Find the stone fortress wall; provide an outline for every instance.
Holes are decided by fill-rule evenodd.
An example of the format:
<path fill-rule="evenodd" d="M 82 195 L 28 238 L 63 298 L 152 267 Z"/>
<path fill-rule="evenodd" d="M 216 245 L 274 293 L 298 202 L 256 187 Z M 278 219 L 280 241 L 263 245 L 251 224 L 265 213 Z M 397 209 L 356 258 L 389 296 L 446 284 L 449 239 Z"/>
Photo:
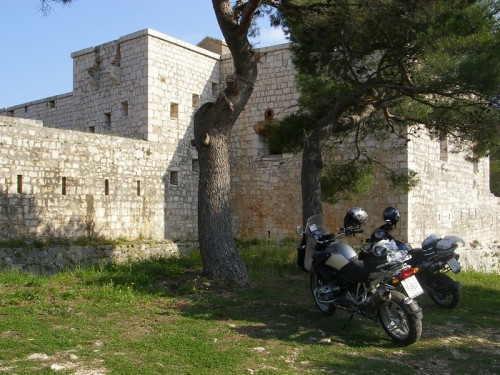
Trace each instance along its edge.
<path fill-rule="evenodd" d="M 0 238 L 53 237 L 69 237 L 144 238 L 184 240 L 196 235 L 196 222 L 191 215 L 196 207 L 191 197 L 184 199 L 180 191 L 185 187 L 192 195 L 196 192 L 187 189 L 196 184 L 195 172 L 182 169 L 183 183 L 170 181 L 169 170 L 173 157 L 173 151 L 169 151 L 164 145 L 119 137 L 41 127 L 37 122 L 26 120 L 14 120 L 8 117 L 0 117 L 0 160 L 2 173 L 0 179 Z"/>
<path fill-rule="evenodd" d="M 148 29 L 125 36 L 115 41 L 73 53 L 74 69 L 74 92 L 1 110 L 0 133 L 0 237 L 12 238 L 45 235 L 76 237 L 90 235 L 112 238 L 191 239 L 197 235 L 197 155 L 189 140 L 193 139 L 192 116 L 199 106 L 214 99 L 222 87 L 226 75 L 232 73 L 231 56 L 219 51 L 211 52 Z M 366 144 L 382 159 L 404 172 L 409 168 L 421 173 L 421 185 L 409 194 L 391 190 L 384 178 L 376 178 L 373 190 L 354 201 L 325 206 L 325 214 L 332 229 L 337 229 L 347 208 L 354 205 L 364 207 L 371 216 L 365 232 L 381 224 L 381 212 L 388 204 L 398 207 L 402 214 L 398 236 L 417 245 L 427 233 L 460 234 L 468 241 L 493 241 L 498 239 L 499 200 L 489 192 L 488 160 L 482 160 L 476 165 L 464 161 L 464 155 L 449 153 L 444 161 L 442 142 L 423 136 L 410 142 L 409 147 L 399 148 L 373 140 Z M 254 130 L 270 113 L 277 119 L 293 112 L 299 95 L 288 45 L 280 45 L 259 49 L 259 74 L 253 95 L 234 127 L 231 140 L 232 209 L 235 238 L 294 238 L 295 225 L 301 224 L 300 155 L 270 153 L 264 137 Z M 44 122 L 27 121 L 20 118 L 33 118 Z"/>
<path fill-rule="evenodd" d="M 152 30 L 143 30 L 103 45 L 73 53 L 74 69 L 74 93 L 21 105 L 0 112 L 11 117 L 4 117 L 0 123 L 2 168 L 0 198 L 0 236 L 5 238 L 43 235 L 75 237 L 90 235 L 114 238 L 191 239 L 197 235 L 197 155 L 190 143 L 193 132 L 191 118 L 198 106 L 213 99 L 218 92 L 220 55 L 176 40 Z M 21 121 L 16 118 L 35 118 L 43 121 L 43 125 L 25 120 Z"/>
<path fill-rule="evenodd" d="M 420 184 L 408 194 L 408 219 L 411 224 L 409 235 L 411 242 L 420 245 L 420 240 L 432 233 L 442 236 L 449 234 L 458 235 L 468 242 L 492 243 L 500 240 L 500 198 L 493 195 L 490 190 L 490 181 L 489 158 L 484 158 L 476 162 L 467 161 L 468 153 L 458 152 L 455 146 L 447 139 L 431 139 L 428 134 L 421 133 L 419 137 L 413 137 L 408 146 L 407 160 L 409 168 L 419 172 Z"/>

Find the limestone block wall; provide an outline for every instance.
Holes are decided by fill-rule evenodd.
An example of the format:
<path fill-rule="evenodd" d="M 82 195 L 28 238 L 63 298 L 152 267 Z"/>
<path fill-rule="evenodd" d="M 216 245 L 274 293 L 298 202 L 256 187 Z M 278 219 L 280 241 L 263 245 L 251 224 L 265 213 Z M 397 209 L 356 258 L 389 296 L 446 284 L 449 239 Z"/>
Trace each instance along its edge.
<path fill-rule="evenodd" d="M 45 126 L 140 139 L 155 142 L 166 142 L 175 148 L 181 142 L 192 137 L 192 115 L 201 104 L 214 100 L 220 90 L 220 55 L 176 39 L 151 29 L 145 29 L 122 37 L 114 41 L 72 53 L 73 63 L 73 93 L 48 98 L 0 110 L 1 115 L 42 120 Z"/>
<path fill-rule="evenodd" d="M 410 208 L 409 219 L 411 226 L 408 230 L 409 241 L 417 246 L 427 236 L 433 233 L 440 235 L 453 234 L 461 236 L 466 242 L 478 241 L 482 243 L 500 240 L 500 198 L 496 197 L 490 192 L 489 183 L 489 160 L 485 158 L 476 163 L 466 161 L 467 154 L 463 152 L 457 153 L 449 139 L 433 139 L 427 134 L 421 134 L 420 138 L 413 138 L 408 147 L 409 167 L 419 171 L 421 182 L 417 189 L 412 190 L 408 196 Z"/>
<path fill-rule="evenodd" d="M 193 243 L 177 244 L 171 241 L 154 242 L 134 241 L 136 242 L 113 245 L 65 245 L 51 246 L 40 248 L 21 247 L 17 248 L 0 248 L 0 271 L 19 271 L 37 274 L 53 274 L 60 271 L 82 267 L 111 264 L 124 264 L 133 262 L 163 259 L 182 256 L 187 254 L 197 245 Z"/>
<path fill-rule="evenodd" d="M 63 237 L 102 236 L 108 238 L 148 238 L 162 240 L 166 238 L 175 240 L 192 239 L 197 234 L 196 200 L 197 173 L 191 170 L 191 164 L 180 166 L 173 180 L 169 169 L 175 153 L 163 145 L 117 137 L 39 127 L 39 123 L 28 124 L 28 120 L 19 120 L 9 117 L 0 117 L 0 166 L 0 238 L 21 238 L 42 236 Z"/>
<path fill-rule="evenodd" d="M 18 105 L 7 109 L 0 109 L 0 116 L 9 116 L 18 118 L 35 119 L 43 121 L 46 127 L 64 128 L 71 124 L 73 113 L 73 93 L 62 94 L 27 103 Z"/>
<path fill-rule="evenodd" d="M 189 239 L 197 235 L 197 154 L 189 142 L 193 138 L 192 117 L 198 106 L 215 99 L 222 87 L 226 75 L 233 73 L 231 55 L 221 56 L 148 29 L 121 37 L 111 42 L 73 53 L 74 73 L 74 92 L 4 109 L 0 113 L 10 117 L 0 118 L 0 236 L 10 238 L 42 235 L 61 236 L 101 235 L 111 238 Z M 377 175 L 372 191 L 352 201 L 323 206 L 326 220 L 334 231 L 342 225 L 342 219 L 348 207 L 361 206 L 370 214 L 366 234 L 381 223 L 381 211 L 388 205 L 396 206 L 403 216 L 396 235 L 416 245 L 429 233 L 462 235 L 468 241 L 480 240 L 493 241 L 499 232 L 499 200 L 489 192 L 489 168 L 486 159 L 475 165 L 464 161 L 463 155 L 453 154 L 447 145 L 424 135 L 411 141 L 407 149 L 390 138 L 385 141 L 371 140 L 362 146 L 372 150 L 372 155 L 399 171 L 414 170 L 420 174 L 421 184 L 409 194 L 391 189 L 382 175 Z M 270 116 L 278 120 L 294 111 L 299 97 L 288 44 L 258 49 L 260 57 L 257 82 L 252 96 L 233 129 L 230 142 L 232 188 L 231 205 L 235 237 L 277 239 L 295 237 L 295 225 L 301 224 L 300 155 L 273 155 L 255 128 Z M 40 123 L 11 117 L 43 119 L 43 129 Z M 324 155 L 327 162 L 337 159 L 338 154 Z"/>
<path fill-rule="evenodd" d="M 152 30 L 148 30 L 148 73 L 147 77 L 148 89 L 148 140 L 154 142 L 160 142 L 168 144 L 173 148 L 186 143 L 189 148 L 190 140 L 194 138 L 193 133 L 192 117 L 198 108 L 204 103 L 214 101 L 219 92 L 220 70 L 220 55 L 210 52 L 206 50 L 183 42 Z"/>
<path fill-rule="evenodd" d="M 406 240 L 408 224 L 408 205 L 407 194 L 400 189 L 392 187 L 384 167 L 374 165 L 374 177 L 370 191 L 357 195 L 352 199 L 342 200 L 334 204 L 324 203 L 323 208 L 326 222 L 331 230 L 338 231 L 343 225 L 343 219 L 348 209 L 355 207 L 362 207 L 368 213 L 368 220 L 363 228 L 364 233 L 348 239 L 352 244 L 358 244 L 366 239 L 374 229 L 383 224 L 382 211 L 389 206 L 397 207 L 401 214 L 401 219 L 393 233 L 397 238 Z M 387 168 L 404 173 L 408 170 L 408 163 L 405 142 L 394 134 L 387 134 L 384 138 L 380 134 L 377 139 L 369 138 L 360 143 L 360 148 L 367 151 L 371 158 L 382 164 Z M 323 158 L 326 166 L 339 162 L 343 163 L 353 156 L 354 149 L 351 145 L 354 140 L 350 139 L 338 144 L 331 142 L 324 149 Z"/>
<path fill-rule="evenodd" d="M 234 126 L 230 143 L 231 177 L 232 181 L 231 202 L 234 233 L 240 238 L 266 238 L 279 239 L 295 237 L 295 225 L 301 224 L 300 156 L 288 155 L 271 155 L 264 138 L 255 132 L 254 126 L 263 121 L 266 110 L 272 110 L 275 119 L 279 119 L 294 111 L 299 95 L 295 82 L 295 72 L 291 59 L 290 51 L 287 44 L 259 49 L 258 76 L 253 93 L 247 105 Z M 230 55 L 224 55 L 223 59 L 221 80 L 224 81 L 226 75 L 234 73 Z"/>
<path fill-rule="evenodd" d="M 73 101 L 74 105 L 73 118 L 69 126 L 73 130 L 95 133 L 115 135 L 146 140 L 147 136 L 147 105 L 148 101 L 147 82 L 148 69 L 146 56 L 148 51 L 147 34 L 143 32 L 138 32 L 123 37 L 114 41 L 72 53 L 73 63 Z"/>

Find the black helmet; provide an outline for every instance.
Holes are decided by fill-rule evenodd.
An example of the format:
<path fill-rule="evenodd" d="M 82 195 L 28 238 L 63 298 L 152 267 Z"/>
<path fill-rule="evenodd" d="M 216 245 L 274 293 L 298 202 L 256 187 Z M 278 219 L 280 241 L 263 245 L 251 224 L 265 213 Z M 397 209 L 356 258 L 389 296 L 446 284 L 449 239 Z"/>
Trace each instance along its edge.
<path fill-rule="evenodd" d="M 400 218 L 400 214 L 398 210 L 396 208 L 392 207 L 386 207 L 383 212 L 383 217 L 384 221 L 390 223 L 394 225 L 398 222 Z"/>
<path fill-rule="evenodd" d="M 361 208 L 352 208 L 347 211 L 347 212 L 344 218 L 344 228 L 348 229 L 349 228 L 358 228 L 362 227 L 365 223 L 368 217 L 367 213 Z"/>

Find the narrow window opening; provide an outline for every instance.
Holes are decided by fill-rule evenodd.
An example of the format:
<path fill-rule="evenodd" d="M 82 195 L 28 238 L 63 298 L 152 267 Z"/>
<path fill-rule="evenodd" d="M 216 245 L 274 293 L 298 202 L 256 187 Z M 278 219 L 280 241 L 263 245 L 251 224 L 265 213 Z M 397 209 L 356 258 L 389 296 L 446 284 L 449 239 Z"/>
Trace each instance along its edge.
<path fill-rule="evenodd" d="M 192 171 L 198 173 L 199 173 L 199 160 L 197 159 L 192 159 Z"/>
<path fill-rule="evenodd" d="M 23 176 L 21 175 L 17 175 L 17 193 L 19 194 L 23 193 L 22 192 Z"/>
<path fill-rule="evenodd" d="M 106 179 L 104 180 L 105 194 L 105 195 L 109 195 L 109 181 L 110 180 Z"/>
<path fill-rule="evenodd" d="M 192 107 L 194 108 L 198 108 L 200 105 L 200 96 L 196 94 L 192 94 Z"/>
<path fill-rule="evenodd" d="M 476 151 L 473 151 L 473 156 L 472 154 L 473 160 L 473 171 L 474 173 L 478 173 L 479 171 L 479 159 L 477 155 Z"/>
<path fill-rule="evenodd" d="M 216 96 L 220 93 L 219 92 L 218 84 L 214 82 L 212 82 L 212 95 Z"/>
<path fill-rule="evenodd" d="M 439 136 L 440 150 L 440 160 L 445 162 L 448 161 L 448 143 L 447 136 L 446 132 L 441 132 Z"/>
<path fill-rule="evenodd" d="M 111 113 L 105 113 L 104 116 L 105 116 L 104 120 L 106 128 L 107 127 L 111 127 Z"/>
<path fill-rule="evenodd" d="M 91 133 L 95 133 L 95 126 L 90 126 L 89 129 L 90 134 Z"/>
<path fill-rule="evenodd" d="M 137 180 L 137 196 L 141 196 L 141 181 L 139 180 Z"/>
<path fill-rule="evenodd" d="M 170 117 L 172 118 L 176 118 L 176 120 L 179 116 L 178 108 L 178 104 L 176 103 L 171 103 L 170 106 Z"/>
<path fill-rule="evenodd" d="M 123 118 L 124 117 L 128 117 L 129 113 L 129 106 L 128 101 L 125 101 L 121 103 L 121 109 Z"/>
<path fill-rule="evenodd" d="M 62 184 L 61 191 L 62 195 L 67 195 L 66 184 L 66 177 L 62 177 L 62 182 L 61 180 Z"/>
<path fill-rule="evenodd" d="M 25 113 L 29 112 L 28 111 L 28 106 L 25 106 L 24 109 Z"/>
<path fill-rule="evenodd" d="M 50 109 L 54 109 L 56 105 L 55 100 L 51 100 L 48 102 L 48 106 Z"/>
<path fill-rule="evenodd" d="M 274 143 L 269 142 L 269 155 L 280 155 L 283 153 L 282 148 L 281 146 L 273 144 Z"/>
<path fill-rule="evenodd" d="M 178 185 L 178 181 L 179 175 L 178 171 L 171 171 L 170 174 L 170 185 Z"/>

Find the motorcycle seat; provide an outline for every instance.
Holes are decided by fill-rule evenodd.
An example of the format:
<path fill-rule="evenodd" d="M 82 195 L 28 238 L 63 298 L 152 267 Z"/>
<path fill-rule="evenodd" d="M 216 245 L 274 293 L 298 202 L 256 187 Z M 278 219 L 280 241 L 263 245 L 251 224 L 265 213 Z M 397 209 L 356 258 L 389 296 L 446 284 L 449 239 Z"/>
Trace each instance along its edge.
<path fill-rule="evenodd" d="M 357 259 L 353 259 L 340 270 L 341 275 L 352 282 L 362 282 L 367 280 L 369 273 L 365 266 L 364 262 L 356 258 Z"/>
<path fill-rule="evenodd" d="M 413 249 L 409 250 L 409 254 L 411 255 L 411 259 L 407 262 L 411 265 L 417 265 L 421 263 L 427 259 L 425 258 L 428 258 L 436 254 L 436 253 L 435 249 L 431 248 L 432 249 L 425 249 L 415 248 L 417 249 Z"/>

